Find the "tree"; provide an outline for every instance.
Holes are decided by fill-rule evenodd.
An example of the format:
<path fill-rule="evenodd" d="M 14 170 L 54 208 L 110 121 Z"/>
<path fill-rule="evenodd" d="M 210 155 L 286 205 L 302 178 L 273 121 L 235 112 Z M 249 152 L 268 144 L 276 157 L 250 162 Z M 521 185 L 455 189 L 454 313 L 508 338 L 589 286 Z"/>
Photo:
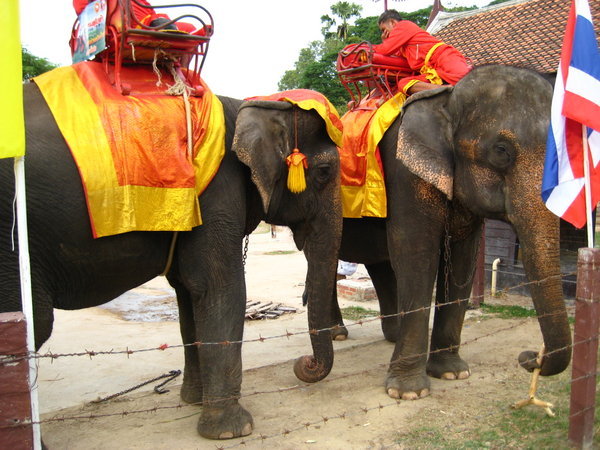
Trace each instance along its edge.
<path fill-rule="evenodd" d="M 46 72 L 59 66 L 51 62 L 44 58 L 38 57 L 30 53 L 26 48 L 22 48 L 22 61 L 23 79 L 28 80 L 36 76 Z"/>
<path fill-rule="evenodd" d="M 330 7 L 332 13 L 334 17 L 328 15 L 324 15 L 321 17 L 321 21 L 324 25 L 322 32 L 326 39 L 334 36 L 344 41 L 347 37 L 350 25 L 347 21 L 353 17 L 358 17 L 362 10 L 362 6 L 352 3 L 342 1 L 335 4 Z M 337 27 L 335 34 L 329 31 L 331 27 L 336 25 Z M 335 17 L 341 20 L 341 22 L 338 26 Z"/>

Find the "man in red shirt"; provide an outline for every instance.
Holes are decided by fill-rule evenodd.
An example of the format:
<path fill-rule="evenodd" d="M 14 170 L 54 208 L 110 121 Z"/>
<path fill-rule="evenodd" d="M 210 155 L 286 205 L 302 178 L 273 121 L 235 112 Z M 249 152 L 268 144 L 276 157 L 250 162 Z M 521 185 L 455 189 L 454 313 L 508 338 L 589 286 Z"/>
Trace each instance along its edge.
<path fill-rule="evenodd" d="M 372 46 L 375 52 L 387 56 L 392 56 L 405 58 L 410 68 L 414 70 L 416 75 L 404 78 L 399 81 L 398 87 L 405 93 L 409 95 L 423 90 L 436 88 L 444 82 L 454 85 L 472 68 L 461 53 L 453 47 L 440 41 L 411 21 L 403 20 L 397 10 L 386 10 L 378 19 L 379 27 L 382 32 L 382 44 Z"/>

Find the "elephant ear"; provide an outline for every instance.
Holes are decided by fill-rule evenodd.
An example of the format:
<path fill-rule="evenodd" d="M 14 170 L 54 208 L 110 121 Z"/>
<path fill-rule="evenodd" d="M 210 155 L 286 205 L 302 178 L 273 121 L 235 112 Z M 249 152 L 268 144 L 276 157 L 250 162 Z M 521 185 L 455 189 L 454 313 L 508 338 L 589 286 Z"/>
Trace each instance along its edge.
<path fill-rule="evenodd" d="M 266 101 L 246 101 L 239 107 L 236 123 L 236 129 L 233 141 L 232 148 L 241 162 L 250 168 L 251 178 L 258 190 L 261 198 L 265 214 L 267 214 L 273 193 L 278 180 L 286 173 L 285 159 L 290 153 L 288 138 L 289 121 L 287 112 L 291 111 L 292 105 L 286 102 Z"/>
<path fill-rule="evenodd" d="M 410 96 L 403 106 L 401 124 L 399 131 L 396 157 L 413 173 L 443 192 L 448 198 L 452 200 L 453 188 L 454 161 L 452 141 L 453 129 L 447 106 L 453 87 L 445 86 L 438 89 L 419 92 Z"/>

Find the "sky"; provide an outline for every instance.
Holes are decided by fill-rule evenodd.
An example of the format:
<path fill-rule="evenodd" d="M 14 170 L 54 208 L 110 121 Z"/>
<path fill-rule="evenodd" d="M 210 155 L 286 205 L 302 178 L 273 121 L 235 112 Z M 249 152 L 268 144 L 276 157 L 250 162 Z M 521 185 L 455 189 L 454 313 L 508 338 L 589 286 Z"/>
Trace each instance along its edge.
<path fill-rule="evenodd" d="M 191 0 L 207 8 L 212 15 L 215 27 L 202 73 L 203 79 L 216 94 L 240 98 L 258 95 L 268 95 L 278 91 L 277 85 L 286 70 L 292 69 L 301 49 L 322 38 L 320 17 L 326 14 L 331 15 L 330 6 L 340 0 L 304 0 L 300 1 L 280 0 Z M 22 45 L 35 55 L 60 65 L 70 65 L 71 57 L 68 43 L 75 16 L 71 0 L 21 0 L 21 35 Z M 434 0 L 388 0 L 388 7 L 403 11 L 414 11 L 431 5 Z M 362 6 L 362 17 L 375 16 L 384 11 L 384 0 L 349 0 Z M 487 5 L 491 0 L 446 0 L 442 2 L 445 7 Z M 190 0 L 149 0 L 154 5 L 186 3 Z"/>

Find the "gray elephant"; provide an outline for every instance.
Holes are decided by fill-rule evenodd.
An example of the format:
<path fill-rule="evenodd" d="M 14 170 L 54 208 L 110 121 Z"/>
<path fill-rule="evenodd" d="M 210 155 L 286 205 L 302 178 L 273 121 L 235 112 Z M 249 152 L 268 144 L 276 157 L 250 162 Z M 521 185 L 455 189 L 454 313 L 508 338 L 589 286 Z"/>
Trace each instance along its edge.
<path fill-rule="evenodd" d="M 387 393 L 393 398 L 414 399 L 428 395 L 430 387 L 428 375 L 444 379 L 464 379 L 470 375 L 469 366 L 459 355 L 462 324 L 473 279 L 476 255 L 484 217 L 511 223 L 519 237 L 527 278 L 534 282 L 530 287 L 546 348 L 541 368 L 541 375 L 558 374 L 568 366 L 571 353 L 571 336 L 562 291 L 559 261 L 559 221 L 542 203 L 540 192 L 552 92 L 552 86 L 535 72 L 511 67 L 491 65 L 474 69 L 454 87 L 444 87 L 411 96 L 405 104 L 402 115 L 387 132 L 380 143 L 388 202 L 388 218 L 344 219 L 340 259 L 364 263 L 376 289 L 383 315 L 382 326 L 386 339 L 396 343 L 385 384 Z M 430 304 L 437 275 L 435 315 L 430 345 L 428 335 Z M 537 352 L 525 351 L 519 357 L 522 366 L 529 370 L 534 369 Z M 337 302 L 332 302 L 333 324 L 343 325 Z M 341 326 L 334 334 L 342 340 L 348 332 Z"/>
<path fill-rule="evenodd" d="M 178 235 L 172 266 L 166 277 L 176 291 L 179 310 L 182 339 L 185 344 L 200 342 L 234 342 L 230 345 L 185 345 L 185 368 L 181 396 L 184 401 L 203 403 L 197 431 L 204 437 L 218 439 L 239 437 L 253 432 L 253 418 L 239 403 L 242 376 L 241 347 L 246 299 L 242 247 L 242 241 L 262 220 L 291 227 L 297 246 L 304 250 L 308 263 L 311 328 L 323 328 L 324 313 L 316 306 L 329 304 L 341 232 L 341 210 L 330 205 L 339 205 L 339 158 L 335 145 L 329 138 L 323 121 L 317 113 L 278 102 L 248 102 L 238 111 L 242 101 L 221 97 L 226 119 L 226 153 L 217 174 L 200 198 L 204 224 Z M 25 164 L 36 348 L 40 347 L 50 336 L 53 324 L 53 308 L 73 310 L 100 305 L 160 274 L 164 270 L 172 238 L 171 232 L 134 232 L 93 239 L 83 190 L 76 165 L 48 107 L 36 84 L 23 86 L 27 143 Z M 21 310 L 17 251 L 10 250 L 13 186 L 12 161 L 3 159 L 0 163 L 0 234 L 3 243 L 0 249 L 0 312 Z M 286 160 L 296 141 L 307 158 L 306 190 L 297 195 L 286 188 Z M 311 363 L 310 369 L 325 376 L 332 365 L 333 353 L 329 333 L 311 336 L 317 353 L 305 360 Z M 236 117 L 238 121 L 238 133 L 233 144 Z M 297 135 L 295 137 L 292 116 L 296 118 Z M 328 292 L 327 298 L 318 298 L 321 292 Z"/>

